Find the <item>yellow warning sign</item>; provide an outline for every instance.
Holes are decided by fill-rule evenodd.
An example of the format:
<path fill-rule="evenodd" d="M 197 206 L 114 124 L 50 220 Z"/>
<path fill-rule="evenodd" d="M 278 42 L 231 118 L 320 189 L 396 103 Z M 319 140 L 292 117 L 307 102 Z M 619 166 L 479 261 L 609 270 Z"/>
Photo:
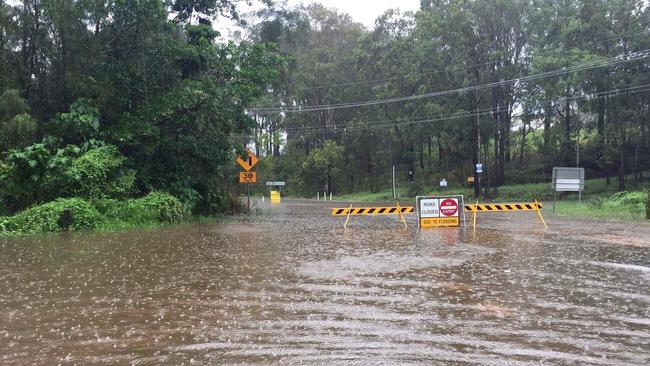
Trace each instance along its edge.
<path fill-rule="evenodd" d="M 256 178 L 256 172 L 240 172 L 239 178 L 239 182 L 242 183 L 256 183 L 257 179 Z"/>
<path fill-rule="evenodd" d="M 237 156 L 236 161 L 242 168 L 248 172 L 249 171 L 258 163 L 258 159 L 256 155 L 252 153 L 249 149 L 246 149 L 246 155 L 242 157 L 238 157 Z"/>
<path fill-rule="evenodd" d="M 271 203 L 280 203 L 281 201 L 281 197 L 280 192 L 276 191 L 271 191 Z"/>
<path fill-rule="evenodd" d="M 459 226 L 459 217 L 442 217 L 438 218 L 420 218 L 420 227 L 424 228 L 439 227 L 454 227 Z"/>

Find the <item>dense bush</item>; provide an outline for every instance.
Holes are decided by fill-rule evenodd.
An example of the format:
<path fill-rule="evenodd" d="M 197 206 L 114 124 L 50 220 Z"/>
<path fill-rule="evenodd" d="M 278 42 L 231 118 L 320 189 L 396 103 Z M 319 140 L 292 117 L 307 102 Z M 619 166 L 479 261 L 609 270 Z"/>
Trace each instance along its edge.
<path fill-rule="evenodd" d="M 153 192 L 141 198 L 120 201 L 115 199 L 94 199 L 89 201 L 79 198 L 63 198 L 47 203 L 29 208 L 13 216 L 0 217 L 0 236 L 33 234 L 47 232 L 58 232 L 62 230 L 60 220 L 66 208 L 71 210 L 71 221 L 69 230 L 76 231 L 91 229 L 116 229 L 143 226 L 160 223 L 177 223 L 182 221 L 187 217 L 188 213 L 178 199 L 168 194 L 157 192 Z"/>
<path fill-rule="evenodd" d="M 626 208 L 643 211 L 646 207 L 648 197 L 646 193 L 638 191 L 639 192 L 619 192 L 607 197 L 602 197 L 593 201 L 594 205 L 605 208 L 616 209 Z"/>
<path fill-rule="evenodd" d="M 68 198 L 66 199 L 60 199 L 47 203 L 29 208 L 14 216 L 8 217 L 4 217 L 0 219 L 0 234 L 29 234 L 45 232 L 57 232 L 62 230 L 60 226 L 60 220 L 65 209 L 70 209 L 71 215 L 71 221 L 69 230 L 76 231 L 96 228 L 103 221 L 103 217 L 92 204 L 82 199 L 76 198 Z"/>
<path fill-rule="evenodd" d="M 148 222 L 153 221 L 157 222 L 174 223 L 181 222 L 187 216 L 187 212 L 183 206 L 180 200 L 173 196 L 165 193 L 157 192 L 152 192 L 141 198 L 129 200 L 124 203 L 122 207 L 117 210 L 120 219 L 125 221 Z"/>
<path fill-rule="evenodd" d="M 132 194 L 135 178 L 134 171 L 124 168 L 125 159 L 115 146 L 96 141 L 85 143 L 83 147 L 72 145 L 63 146 L 60 139 L 50 137 L 22 149 L 13 149 L 8 153 L 4 162 L 0 161 L 0 178 L 4 184 L 0 188 L 0 200 L 4 201 L 4 205 L 14 212 L 30 206 L 37 202 L 48 202 L 60 197 L 103 198 L 123 198 Z"/>
<path fill-rule="evenodd" d="M 114 145 L 106 145 L 88 151 L 72 162 L 70 167 L 65 172 L 71 193 L 75 196 L 90 198 L 112 198 L 125 197 L 132 193 L 135 179 L 134 171 L 122 169 L 125 159 Z"/>

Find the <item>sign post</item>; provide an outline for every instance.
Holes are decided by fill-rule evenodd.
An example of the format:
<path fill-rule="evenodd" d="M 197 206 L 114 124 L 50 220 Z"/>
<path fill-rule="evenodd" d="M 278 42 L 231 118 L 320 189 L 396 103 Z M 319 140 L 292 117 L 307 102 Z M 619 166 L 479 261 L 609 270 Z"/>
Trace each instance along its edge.
<path fill-rule="evenodd" d="M 481 173 L 483 173 L 483 164 L 479 162 L 479 163 L 475 164 L 475 178 L 476 176 L 475 189 L 476 197 L 478 198 L 481 194 L 481 185 L 482 181 L 481 177 Z M 479 150 L 480 152 L 480 147 Z"/>
<path fill-rule="evenodd" d="M 452 196 L 420 196 L 416 197 L 416 202 L 419 228 L 444 227 L 456 227 L 460 225 L 460 215 L 465 223 L 465 217 L 464 200 L 462 195 L 456 195 Z"/>
<path fill-rule="evenodd" d="M 250 183 L 257 183 L 257 176 L 255 171 L 251 171 L 259 161 L 258 157 L 252 153 L 250 149 L 246 148 L 245 153 L 246 151 L 246 156 L 237 156 L 235 160 L 245 171 L 244 172 L 240 172 L 239 179 L 240 184 L 247 184 L 247 210 L 250 211 Z"/>

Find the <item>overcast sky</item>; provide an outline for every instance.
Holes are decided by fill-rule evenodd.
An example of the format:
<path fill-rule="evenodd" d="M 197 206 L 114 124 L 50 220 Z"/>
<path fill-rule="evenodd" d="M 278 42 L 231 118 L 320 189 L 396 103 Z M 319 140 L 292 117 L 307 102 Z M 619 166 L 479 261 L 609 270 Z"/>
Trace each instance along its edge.
<path fill-rule="evenodd" d="M 420 0 L 317 0 L 288 0 L 289 6 L 294 6 L 302 3 L 306 4 L 314 2 L 318 2 L 328 7 L 336 8 L 342 12 L 350 14 L 353 19 L 364 24 L 367 28 L 372 28 L 374 24 L 375 19 L 382 14 L 388 9 L 394 8 L 398 8 L 403 11 L 413 10 L 414 11 L 418 9 L 420 4 Z"/>

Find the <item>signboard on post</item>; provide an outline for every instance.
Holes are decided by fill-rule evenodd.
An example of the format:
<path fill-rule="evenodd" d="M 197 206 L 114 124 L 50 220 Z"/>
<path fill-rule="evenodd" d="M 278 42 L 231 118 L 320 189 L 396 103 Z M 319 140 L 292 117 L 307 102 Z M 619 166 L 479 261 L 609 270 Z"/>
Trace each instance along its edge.
<path fill-rule="evenodd" d="M 287 184 L 283 181 L 267 181 L 266 184 L 268 186 L 284 186 Z"/>
<path fill-rule="evenodd" d="M 237 156 L 236 161 L 244 170 L 248 172 L 249 171 L 258 163 L 258 159 L 256 155 L 251 152 L 250 149 L 246 149 L 246 155 L 242 157 L 243 156 Z"/>
<path fill-rule="evenodd" d="M 254 172 L 240 172 L 239 177 L 239 182 L 242 183 L 256 183 L 257 181 L 256 172 L 252 171 Z"/>
<path fill-rule="evenodd" d="M 555 202 L 556 198 L 555 196 L 556 192 L 578 192 L 578 200 L 581 201 L 581 194 L 584 189 L 585 173 L 584 168 L 570 167 L 554 167 L 552 175 L 553 199 L 553 212 L 555 212 Z"/>
<path fill-rule="evenodd" d="M 418 223 L 421 228 L 441 227 L 456 227 L 460 225 L 461 214 L 464 221 L 464 204 L 463 195 L 457 196 L 417 196 L 416 202 L 418 217 Z"/>
<path fill-rule="evenodd" d="M 584 190 L 584 185 L 585 173 L 584 168 L 553 167 L 552 184 L 554 191 L 559 192 L 580 192 Z"/>

